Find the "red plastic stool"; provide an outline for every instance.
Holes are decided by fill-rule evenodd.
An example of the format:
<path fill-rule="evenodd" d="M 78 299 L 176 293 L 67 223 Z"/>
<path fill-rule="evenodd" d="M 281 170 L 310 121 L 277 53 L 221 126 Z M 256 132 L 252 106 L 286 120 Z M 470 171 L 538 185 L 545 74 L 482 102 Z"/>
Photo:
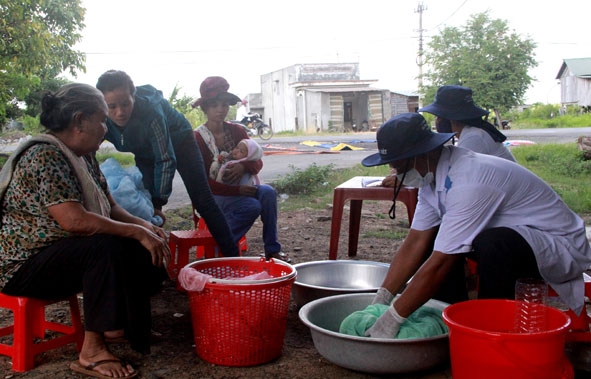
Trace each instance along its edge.
<path fill-rule="evenodd" d="M 13 371 L 24 372 L 34 368 L 34 358 L 37 354 L 61 347 L 71 343 L 76 343 L 77 352 L 81 350 L 84 337 L 84 331 L 82 326 L 77 298 L 75 295 L 66 299 L 54 300 L 43 300 L 24 297 L 11 296 L 0 293 L 0 308 L 10 309 L 13 314 L 13 324 L 0 329 L 0 337 L 13 335 L 12 345 L 0 343 L 0 354 L 11 357 Z M 47 321 L 45 317 L 45 307 L 63 301 L 69 301 L 71 320 L 71 325 Z M 35 338 L 45 339 L 45 331 L 51 331 L 63 334 L 54 338 L 35 343 Z"/>
<path fill-rule="evenodd" d="M 591 343 L 591 333 L 590 328 L 591 318 L 587 312 L 586 302 L 580 315 L 577 315 L 573 310 L 569 309 L 564 312 L 568 315 L 571 320 L 570 329 L 567 335 L 567 341 L 574 342 L 582 342 Z M 591 299 L 591 276 L 584 273 L 585 297 Z M 548 296 L 558 296 L 556 292 L 548 285 Z"/>
<path fill-rule="evenodd" d="M 194 227 L 198 230 L 201 230 L 209 232 L 209 230 L 205 221 L 203 218 L 196 218 L 198 219 L 193 221 L 196 223 L 196 227 Z M 248 246 L 246 236 L 243 236 L 239 241 L 238 245 L 240 253 L 245 252 L 248 250 Z M 196 253 L 198 257 L 204 257 L 205 255 L 205 247 L 201 245 L 199 245 L 196 249 Z"/>
<path fill-rule="evenodd" d="M 169 246 L 171 253 L 171 259 L 168 267 L 169 277 L 177 282 L 176 289 L 182 290 L 178 282 L 178 275 L 181 269 L 189 263 L 189 251 L 192 247 L 196 247 L 196 259 L 203 258 L 214 258 L 217 256 L 223 256 L 219 249 L 216 241 L 207 228 L 199 228 L 200 218 L 193 211 L 193 219 L 197 229 L 191 230 L 171 231 L 169 235 Z M 242 243 L 246 244 L 246 240 L 244 236 L 239 243 L 239 253 L 241 254 L 243 250 Z"/>

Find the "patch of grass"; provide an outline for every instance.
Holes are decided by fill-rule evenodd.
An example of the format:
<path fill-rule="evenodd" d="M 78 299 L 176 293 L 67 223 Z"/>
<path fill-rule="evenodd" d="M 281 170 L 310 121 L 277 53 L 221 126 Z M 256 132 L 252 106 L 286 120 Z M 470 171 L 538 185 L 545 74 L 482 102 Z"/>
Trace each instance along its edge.
<path fill-rule="evenodd" d="M 324 209 L 328 205 L 332 204 L 334 188 L 349 179 L 356 176 L 386 176 L 389 172 L 388 166 L 369 167 L 365 167 L 360 164 L 353 167 L 344 169 L 333 170 L 332 166 L 322 166 L 325 168 L 331 167 L 326 177 L 322 177 L 322 185 L 318 185 L 313 193 L 303 193 L 287 194 L 287 199 L 282 200 L 284 192 L 280 191 L 275 182 L 271 184 L 276 188 L 279 195 L 279 209 L 286 211 L 308 207 L 314 209 Z M 317 167 L 310 169 L 314 172 L 319 169 Z M 315 175 L 303 173 L 307 177 Z M 307 171 L 308 169 L 300 171 Z"/>
<path fill-rule="evenodd" d="M 334 167 L 333 165 L 319 166 L 315 163 L 303 170 L 294 167 L 293 165 L 289 165 L 291 172 L 290 172 L 276 180 L 273 184 L 278 193 L 284 193 L 290 195 L 308 195 L 313 193 L 317 190 L 328 184 L 327 180 Z"/>
<path fill-rule="evenodd" d="M 190 230 L 194 229 L 192 214 L 192 206 L 188 206 L 174 209 L 170 209 L 166 211 L 166 217 L 167 219 L 163 229 L 169 232 L 175 230 Z"/>
<path fill-rule="evenodd" d="M 400 240 L 405 239 L 408 234 L 408 230 L 396 229 L 383 229 L 383 230 L 364 233 L 361 236 L 361 238 L 378 238 L 385 239 Z"/>
<path fill-rule="evenodd" d="M 591 161 L 584 159 L 576 144 L 571 144 L 547 144 L 515 147 L 512 151 L 518 162 L 533 172 L 549 184 L 561 197 L 568 206 L 577 214 L 591 214 Z"/>

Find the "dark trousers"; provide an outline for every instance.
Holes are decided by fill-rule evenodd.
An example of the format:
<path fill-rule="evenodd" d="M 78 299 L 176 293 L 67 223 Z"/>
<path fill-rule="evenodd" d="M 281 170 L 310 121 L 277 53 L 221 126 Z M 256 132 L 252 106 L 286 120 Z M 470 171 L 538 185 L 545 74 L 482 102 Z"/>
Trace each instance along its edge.
<path fill-rule="evenodd" d="M 516 280 L 520 278 L 541 278 L 533 250 L 524 238 L 518 233 L 512 229 L 504 227 L 499 227 L 486 230 L 480 233 L 473 241 L 473 252 L 468 256 L 478 262 L 479 287 L 478 298 L 487 299 L 514 299 Z"/>
<path fill-rule="evenodd" d="M 85 330 L 100 333 L 111 330 L 124 329 L 132 348 L 143 353 L 150 353 L 151 319 L 150 297 L 160 289 L 162 282 L 166 277 L 166 270 L 152 266 L 150 253 L 136 240 L 109 235 L 100 234 L 91 236 L 66 238 L 42 250 L 27 260 L 1 291 L 7 295 L 22 296 L 44 299 L 56 299 L 74 295 L 82 291 Z"/>
<path fill-rule="evenodd" d="M 481 233 L 473 240 L 473 252 L 462 255 L 478 262 L 478 272 L 479 280 L 478 299 L 514 299 L 516 280 L 520 278 L 541 278 L 533 251 L 525 239 L 518 233 L 512 229 L 504 227 L 487 229 Z M 444 282 L 440 285 L 434 298 L 451 304 L 468 299 L 466 284 L 465 259 L 459 259 Z"/>

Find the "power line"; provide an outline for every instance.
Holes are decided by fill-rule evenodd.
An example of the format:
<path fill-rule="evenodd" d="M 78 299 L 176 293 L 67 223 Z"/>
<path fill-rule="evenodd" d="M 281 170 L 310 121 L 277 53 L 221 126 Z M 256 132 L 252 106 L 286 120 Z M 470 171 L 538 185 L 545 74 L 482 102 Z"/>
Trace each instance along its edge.
<path fill-rule="evenodd" d="M 416 8 L 415 13 L 419 13 L 419 30 L 418 28 L 419 36 L 419 46 L 417 60 L 417 64 L 419 68 L 418 83 L 419 103 L 419 107 L 422 107 L 422 98 L 420 94 L 423 86 L 423 38 L 422 17 L 423 12 L 427 9 L 424 5 L 422 1 L 419 1 L 417 9 Z"/>
<path fill-rule="evenodd" d="M 452 12 L 449 16 L 437 25 L 429 30 L 430 31 L 438 28 L 442 25 L 443 25 L 450 19 L 466 4 L 468 0 L 466 0 L 461 4 L 460 4 L 456 10 Z"/>

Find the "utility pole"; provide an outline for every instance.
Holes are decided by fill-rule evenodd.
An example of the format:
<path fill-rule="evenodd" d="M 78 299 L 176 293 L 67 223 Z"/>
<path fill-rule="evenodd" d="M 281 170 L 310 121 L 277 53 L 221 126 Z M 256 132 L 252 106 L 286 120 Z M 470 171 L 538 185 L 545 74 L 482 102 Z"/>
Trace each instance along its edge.
<path fill-rule="evenodd" d="M 423 12 L 427 10 L 422 1 L 419 1 L 417 9 L 416 8 L 415 13 L 419 13 L 419 30 L 418 28 L 419 36 L 419 46 L 417 58 L 416 62 L 419 68 L 418 82 L 419 98 L 419 108 L 422 107 L 422 97 L 420 94 L 422 90 L 423 84 L 423 63 L 424 65 L 423 56 L 423 33 L 424 29 L 422 27 L 422 16 Z"/>

